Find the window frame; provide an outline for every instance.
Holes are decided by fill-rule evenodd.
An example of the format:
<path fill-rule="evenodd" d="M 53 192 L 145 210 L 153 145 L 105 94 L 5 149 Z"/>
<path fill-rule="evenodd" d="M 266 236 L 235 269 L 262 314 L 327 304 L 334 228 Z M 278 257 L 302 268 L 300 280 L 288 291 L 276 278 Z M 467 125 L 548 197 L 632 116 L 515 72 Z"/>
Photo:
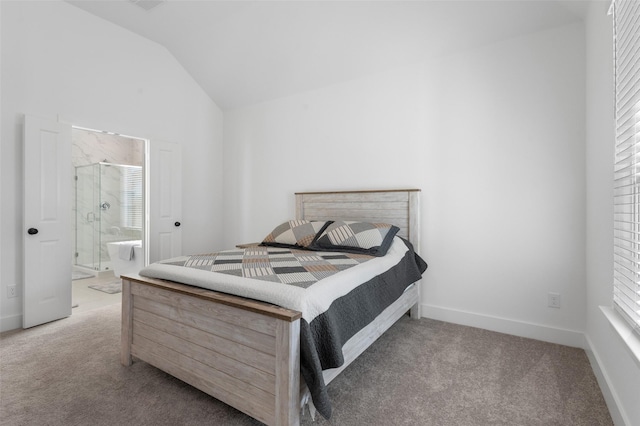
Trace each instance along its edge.
<path fill-rule="evenodd" d="M 613 17 L 615 108 L 615 130 L 614 201 L 614 259 L 613 308 L 626 322 L 636 337 L 640 336 L 640 36 L 640 2 L 629 0 L 613 0 L 611 9 Z"/>

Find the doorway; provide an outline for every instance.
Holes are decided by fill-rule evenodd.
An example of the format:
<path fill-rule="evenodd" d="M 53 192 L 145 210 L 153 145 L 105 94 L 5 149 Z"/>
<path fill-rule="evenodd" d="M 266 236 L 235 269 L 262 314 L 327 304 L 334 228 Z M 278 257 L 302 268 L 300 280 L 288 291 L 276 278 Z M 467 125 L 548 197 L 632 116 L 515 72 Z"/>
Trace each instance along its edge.
<path fill-rule="evenodd" d="M 144 265 L 146 243 L 145 193 L 145 167 L 147 144 L 145 139 L 79 127 L 72 127 L 72 137 L 73 195 L 71 228 L 72 254 L 72 314 L 119 302 L 121 287 L 119 276 L 124 273 L 137 273 Z"/>

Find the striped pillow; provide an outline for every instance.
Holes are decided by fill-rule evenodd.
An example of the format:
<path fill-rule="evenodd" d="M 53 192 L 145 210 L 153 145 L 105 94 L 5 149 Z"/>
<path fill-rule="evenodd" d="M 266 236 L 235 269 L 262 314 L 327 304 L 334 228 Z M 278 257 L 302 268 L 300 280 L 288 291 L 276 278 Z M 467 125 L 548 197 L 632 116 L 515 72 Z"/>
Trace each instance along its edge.
<path fill-rule="evenodd" d="M 290 220 L 279 225 L 269 234 L 263 240 L 262 245 L 280 247 L 307 248 L 313 241 L 316 236 L 324 226 L 326 222 L 322 221 Z"/>
<path fill-rule="evenodd" d="M 310 247 L 315 250 L 336 251 L 340 251 L 352 253 L 362 253 L 380 257 L 386 254 L 392 242 L 394 236 L 400 229 L 393 225 L 382 223 L 374 223 L 351 221 L 336 221 L 329 224 L 321 233 Z"/>

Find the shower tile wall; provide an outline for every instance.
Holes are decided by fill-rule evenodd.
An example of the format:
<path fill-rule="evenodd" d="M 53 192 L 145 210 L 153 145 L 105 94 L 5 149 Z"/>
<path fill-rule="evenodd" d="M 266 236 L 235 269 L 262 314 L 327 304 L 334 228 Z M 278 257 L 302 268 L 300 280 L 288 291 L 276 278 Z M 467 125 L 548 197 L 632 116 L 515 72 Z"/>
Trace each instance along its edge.
<path fill-rule="evenodd" d="M 116 164 L 121 164 L 143 166 L 143 153 L 142 140 L 127 138 L 120 136 L 77 129 L 72 129 L 72 162 L 74 167 L 96 163 L 104 161 Z"/>
<path fill-rule="evenodd" d="M 107 263 L 109 259 L 106 242 L 141 239 L 141 231 L 123 228 L 120 223 L 121 200 L 120 199 L 120 176 L 122 168 L 106 166 L 89 166 L 103 161 L 114 164 L 143 166 L 143 144 L 141 140 L 114 135 L 77 129 L 72 130 L 72 161 L 74 168 L 78 166 L 87 166 L 77 169 L 78 173 L 91 174 L 93 178 L 80 180 L 80 184 L 77 189 L 88 196 L 78 197 L 77 203 L 73 204 L 73 237 L 72 241 L 76 241 L 71 254 L 73 264 L 86 265 L 96 262 Z M 101 244 L 98 251 L 94 252 L 92 232 L 94 226 L 99 226 L 102 231 Z M 96 224 L 93 212 L 105 201 L 112 206 L 107 210 L 99 210 L 100 222 Z M 102 192 L 99 186 L 101 180 Z"/>

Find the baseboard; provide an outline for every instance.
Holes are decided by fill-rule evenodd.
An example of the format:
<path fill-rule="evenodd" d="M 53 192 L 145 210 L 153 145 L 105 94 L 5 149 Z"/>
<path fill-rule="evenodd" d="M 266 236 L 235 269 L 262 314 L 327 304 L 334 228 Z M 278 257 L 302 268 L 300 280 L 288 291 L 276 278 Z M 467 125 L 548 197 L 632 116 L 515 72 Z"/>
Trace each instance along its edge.
<path fill-rule="evenodd" d="M 23 322 L 21 313 L 16 315 L 4 317 L 0 317 L 0 332 L 3 332 L 12 330 L 22 328 L 22 324 Z"/>
<path fill-rule="evenodd" d="M 611 382 L 608 375 L 605 370 L 602 369 L 599 355 L 598 354 L 588 335 L 585 335 L 586 346 L 585 351 L 588 357 L 593 371 L 606 403 L 613 421 L 615 425 L 624 426 L 630 426 L 631 424 L 623 410 L 620 409 L 621 405 L 614 387 L 611 386 Z"/>
<path fill-rule="evenodd" d="M 427 304 L 421 304 L 421 313 L 422 317 L 463 325 L 485 329 L 502 333 L 580 348 L 585 349 L 587 348 L 584 332 L 558 328 L 532 323 L 525 322 L 504 318 L 474 313 L 452 309 L 439 307 Z"/>

